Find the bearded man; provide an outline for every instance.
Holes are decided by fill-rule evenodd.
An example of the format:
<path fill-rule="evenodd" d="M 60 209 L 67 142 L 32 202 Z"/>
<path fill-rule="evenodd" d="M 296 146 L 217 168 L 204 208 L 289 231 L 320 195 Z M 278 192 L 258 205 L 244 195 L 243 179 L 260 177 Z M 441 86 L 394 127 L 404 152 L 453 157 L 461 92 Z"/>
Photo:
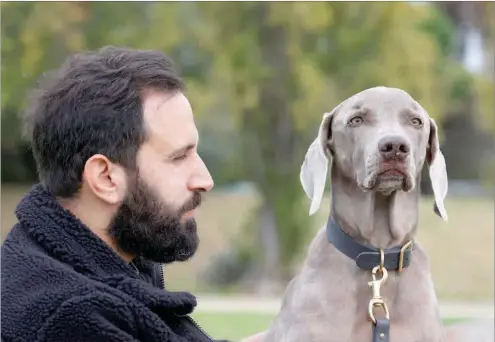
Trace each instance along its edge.
<path fill-rule="evenodd" d="M 184 84 L 176 72 L 170 59 L 161 52 L 112 47 L 106 47 L 99 50 L 70 56 L 60 69 L 47 75 L 35 91 L 26 112 L 26 131 L 30 139 L 40 181 L 25 195 L 16 208 L 17 223 L 2 244 L 2 332 L 2 341 L 93 341 L 117 342 L 142 341 L 153 342 L 212 341 L 189 316 L 196 304 L 195 296 L 185 292 L 169 292 L 164 288 L 162 264 L 186 260 L 193 256 L 198 246 L 198 239 L 194 211 L 200 205 L 202 194 L 212 189 L 213 182 L 208 170 L 198 154 L 198 134 L 190 104 L 184 93 Z"/>

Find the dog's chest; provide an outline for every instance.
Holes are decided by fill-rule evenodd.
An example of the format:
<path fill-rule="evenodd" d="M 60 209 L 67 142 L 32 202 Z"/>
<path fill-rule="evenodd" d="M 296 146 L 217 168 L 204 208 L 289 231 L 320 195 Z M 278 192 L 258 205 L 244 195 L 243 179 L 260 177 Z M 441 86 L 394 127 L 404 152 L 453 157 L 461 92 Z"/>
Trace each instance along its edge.
<path fill-rule="evenodd" d="M 306 326 L 310 327 L 310 339 L 316 342 L 371 341 L 372 333 L 371 323 L 368 313 L 368 307 L 372 294 L 372 290 L 368 284 L 372 279 L 371 272 L 358 269 L 354 261 L 348 258 L 327 244 L 326 248 L 326 255 L 315 256 L 315 260 L 307 264 L 300 277 L 297 292 L 304 292 L 295 299 L 314 304 L 312 306 L 294 304 L 298 307 L 305 309 L 300 314 L 304 319 Z M 419 268 L 420 263 L 412 262 L 410 266 L 401 273 L 390 271 L 387 280 L 380 289 L 380 293 L 390 312 L 390 341 L 410 342 L 427 340 L 426 332 L 431 329 L 436 330 L 431 323 L 437 324 L 435 312 L 435 303 L 430 296 L 431 285 L 428 277 L 423 270 Z M 414 332 L 410 331 L 411 325 L 415 326 Z M 377 316 L 383 317 L 378 309 Z M 327 265 L 324 269 L 323 264 Z"/>

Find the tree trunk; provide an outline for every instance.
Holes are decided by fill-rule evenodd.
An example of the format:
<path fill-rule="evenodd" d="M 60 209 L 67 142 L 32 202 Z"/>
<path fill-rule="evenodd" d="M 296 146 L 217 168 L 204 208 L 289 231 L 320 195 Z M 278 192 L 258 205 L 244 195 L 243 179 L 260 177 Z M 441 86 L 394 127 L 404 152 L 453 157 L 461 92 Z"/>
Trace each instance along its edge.
<path fill-rule="evenodd" d="M 252 160 L 250 167 L 254 167 L 251 173 L 255 178 L 263 199 L 263 204 L 259 209 L 259 238 L 262 255 L 259 259 L 258 272 L 253 273 L 257 279 L 255 288 L 257 292 L 272 292 L 280 290 L 280 286 L 291 276 L 289 271 L 300 247 L 305 242 L 301 237 L 306 230 L 306 218 L 299 214 L 304 211 L 295 206 L 301 195 L 299 187 L 298 170 L 296 164 L 295 142 L 296 134 L 294 124 L 289 105 L 294 95 L 295 82 L 287 47 L 288 41 L 288 32 L 286 28 L 268 23 L 268 4 L 260 4 L 258 9 L 260 20 L 259 37 L 262 65 L 268 66 L 269 74 L 261 80 L 259 107 L 254 113 L 246 113 L 244 120 L 244 134 L 251 137 L 249 142 Z"/>
<path fill-rule="evenodd" d="M 254 287 L 254 291 L 259 294 L 276 294 L 281 290 L 280 257 L 280 249 L 279 236 L 277 226 L 276 214 L 271 204 L 265 202 L 259 209 L 259 240 L 261 243 L 263 254 L 262 262 L 260 265 L 260 276 L 257 280 Z"/>

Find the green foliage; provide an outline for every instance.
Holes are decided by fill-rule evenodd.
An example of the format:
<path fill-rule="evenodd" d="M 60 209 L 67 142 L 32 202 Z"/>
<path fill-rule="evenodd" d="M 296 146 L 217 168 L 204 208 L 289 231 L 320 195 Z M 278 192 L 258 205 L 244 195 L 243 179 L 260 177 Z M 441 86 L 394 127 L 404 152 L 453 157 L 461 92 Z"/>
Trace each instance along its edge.
<path fill-rule="evenodd" d="M 420 23 L 419 28 L 432 35 L 436 40 L 442 56 L 447 57 L 452 54 L 454 47 L 454 32 L 455 28 L 453 23 L 449 19 L 446 14 L 436 7 L 432 7 L 430 11 L 429 15 L 425 20 Z"/>
<path fill-rule="evenodd" d="M 271 206 L 279 236 L 281 269 L 288 270 L 304 245 L 309 222 L 306 203 L 299 183 L 299 167 L 323 114 L 351 95 L 366 88 L 381 85 L 403 88 L 414 96 L 437 121 L 441 122 L 446 113 L 462 106 L 476 93 L 476 105 L 474 114 L 482 120 L 483 127 L 493 130 L 493 80 L 472 75 L 451 59 L 454 43 L 455 23 L 438 7 L 427 4 L 417 5 L 405 2 L 125 2 L 9 3 L 2 3 L 2 153 L 11 157 L 8 163 L 2 163 L 3 173 L 8 165 L 11 176 L 32 177 L 32 172 L 23 171 L 25 154 L 21 141 L 19 115 L 23 109 L 27 92 L 42 72 L 58 66 L 68 53 L 110 44 L 164 50 L 175 60 L 188 86 L 187 93 L 193 106 L 204 142 L 201 148 L 218 183 L 229 180 L 249 180 L 256 184 L 265 204 Z M 487 36 L 493 35 L 493 21 L 487 20 L 484 25 Z M 491 3 L 485 12 L 493 13 Z"/>

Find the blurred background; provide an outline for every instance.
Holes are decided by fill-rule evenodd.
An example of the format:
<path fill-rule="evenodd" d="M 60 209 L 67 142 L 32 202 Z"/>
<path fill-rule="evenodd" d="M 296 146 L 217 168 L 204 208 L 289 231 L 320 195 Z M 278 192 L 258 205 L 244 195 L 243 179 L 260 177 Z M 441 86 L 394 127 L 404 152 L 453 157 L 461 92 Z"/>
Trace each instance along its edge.
<path fill-rule="evenodd" d="M 379 85 L 402 88 L 418 100 L 440 126 L 441 147 L 446 159 L 449 175 L 448 224 L 432 213 L 433 202 L 426 172 L 423 178 L 418 238 L 429 254 L 435 286 L 447 319 L 460 319 L 479 314 L 486 307 L 493 312 L 494 272 L 494 213 L 493 192 L 495 164 L 494 141 L 494 78 L 495 2 L 101 2 L 1 2 L 1 208 L 2 240 L 15 222 L 14 209 L 20 198 L 36 180 L 36 171 L 29 147 L 22 137 L 20 123 L 28 92 L 43 72 L 58 67 L 69 53 L 111 45 L 162 50 L 173 58 L 186 82 L 201 138 L 200 152 L 216 183 L 215 190 L 206 197 L 197 217 L 201 242 L 197 255 L 190 261 L 165 267 L 166 284 L 170 289 L 189 290 L 201 296 L 198 318 L 214 334 L 234 339 L 266 327 L 277 310 L 279 301 L 287 283 L 299 269 L 315 231 L 324 224 L 329 213 L 329 195 L 317 215 L 308 218 L 309 203 L 299 182 L 299 170 L 307 148 L 316 135 L 322 115 L 356 92 Z M 217 324 L 218 318 L 232 320 L 231 324 Z M 228 309 L 241 312 L 243 307 L 250 307 L 235 317 Z"/>

